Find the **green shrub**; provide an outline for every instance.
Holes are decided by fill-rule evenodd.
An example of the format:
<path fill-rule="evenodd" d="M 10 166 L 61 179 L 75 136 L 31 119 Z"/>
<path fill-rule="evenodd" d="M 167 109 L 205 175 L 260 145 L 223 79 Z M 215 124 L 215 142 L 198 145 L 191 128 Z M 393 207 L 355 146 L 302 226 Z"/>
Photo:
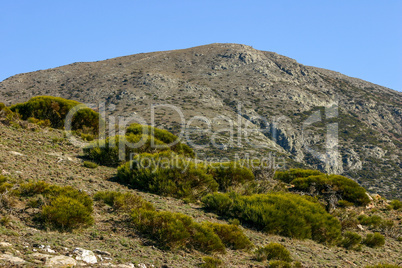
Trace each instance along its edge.
<path fill-rule="evenodd" d="M 259 261 L 272 260 L 278 260 L 282 261 L 289 262 L 291 261 L 290 252 L 282 245 L 278 243 L 269 243 L 269 244 L 263 247 L 258 248 L 254 253 L 255 259 Z"/>
<path fill-rule="evenodd" d="M 316 175 L 312 176 L 299 178 L 297 178 L 290 182 L 294 185 L 294 189 L 305 192 L 309 192 L 311 185 L 315 187 L 317 193 L 326 192 L 329 188 L 335 191 L 341 195 L 342 199 L 357 205 L 367 205 L 370 201 L 369 197 L 368 197 L 364 188 L 354 181 L 343 176 L 337 175 Z"/>
<path fill-rule="evenodd" d="M 62 195 L 53 200 L 50 205 L 44 206 L 42 212 L 42 216 L 46 223 L 57 228 L 64 230 L 69 230 L 80 227 L 85 227 L 93 224 L 93 219 L 91 215 L 92 211 L 92 206 L 90 209 L 78 200 Z"/>
<path fill-rule="evenodd" d="M 130 134 L 126 136 L 117 136 L 109 137 L 104 140 L 97 140 L 90 143 L 87 147 L 83 149 L 85 156 L 93 161 L 102 165 L 116 167 L 123 162 L 129 161 L 132 154 L 148 152 L 149 153 L 169 150 L 168 146 L 161 141 L 155 139 L 154 141 L 156 145 L 160 146 L 160 149 L 153 148 L 151 142 L 152 137 L 148 135 L 138 135 Z"/>
<path fill-rule="evenodd" d="M 382 217 L 377 215 L 369 216 L 365 215 L 361 215 L 357 218 L 360 223 L 361 224 L 367 226 L 371 229 L 377 229 L 384 226 L 384 221 Z"/>
<path fill-rule="evenodd" d="M 376 233 L 372 234 L 367 234 L 366 238 L 363 241 L 364 244 L 370 247 L 374 248 L 383 246 L 385 244 L 385 240 L 384 236 L 379 233 Z"/>
<path fill-rule="evenodd" d="M 137 195 L 130 193 L 124 193 L 112 191 L 99 191 L 94 196 L 94 200 L 97 201 L 102 200 L 106 204 L 110 206 L 115 210 L 125 211 L 128 212 L 133 209 L 137 209 L 142 208 L 148 210 L 154 210 L 153 205 Z"/>
<path fill-rule="evenodd" d="M 253 246 L 251 242 L 248 238 L 243 232 L 238 225 L 233 225 L 214 223 L 212 223 L 208 222 L 210 223 L 205 223 L 208 227 L 212 228 L 222 241 L 225 246 L 236 250 L 239 249 L 248 249 L 252 247 Z"/>
<path fill-rule="evenodd" d="M 360 243 L 362 241 L 362 237 L 358 234 L 353 232 L 347 232 L 342 236 L 344 236 L 340 244 L 343 247 L 347 249 L 359 249 Z"/>
<path fill-rule="evenodd" d="M 395 210 L 397 210 L 402 208 L 402 202 L 398 200 L 392 200 L 390 204 L 391 207 Z"/>
<path fill-rule="evenodd" d="M 279 260 L 274 260 L 276 261 L 271 261 L 269 262 L 269 266 L 267 267 L 274 268 L 290 268 L 292 267 L 290 263 L 285 261 Z"/>
<path fill-rule="evenodd" d="M 291 170 L 283 171 L 276 171 L 275 176 L 274 174 L 274 179 L 282 181 L 286 183 L 291 183 L 294 179 L 299 178 L 304 178 L 315 175 L 324 175 L 324 174 L 317 170 L 294 169 L 289 169 Z"/>
<path fill-rule="evenodd" d="M 92 198 L 84 192 L 81 192 L 69 186 L 64 187 L 50 184 L 42 181 L 30 182 L 21 184 L 19 188 L 14 193 L 20 196 L 30 198 L 28 202 L 30 206 L 37 207 L 42 206 L 41 220 L 45 222 L 48 225 L 63 230 L 69 230 L 80 227 L 87 227 L 93 223 L 93 219 L 91 215 L 93 210 L 93 205 Z"/>
<path fill-rule="evenodd" d="M 233 203 L 233 199 L 229 197 L 229 195 L 228 194 L 220 193 L 216 192 L 218 193 L 209 194 L 202 198 L 202 201 L 206 209 L 209 210 L 216 212 L 217 214 L 224 215 L 230 211 L 232 210 Z"/>
<path fill-rule="evenodd" d="M 203 268 L 217 268 L 222 266 L 223 265 L 223 261 L 221 259 L 208 256 L 204 257 L 201 259 L 205 262 L 200 266 Z"/>
<path fill-rule="evenodd" d="M 268 233 L 303 239 L 306 238 L 315 240 L 319 242 L 326 242 L 330 243 L 335 242 L 339 239 L 341 231 L 341 226 L 338 220 L 325 211 L 325 210 L 320 204 L 310 201 L 303 197 L 295 194 L 285 193 L 259 194 L 248 196 L 242 196 L 235 194 L 228 194 L 215 193 L 205 196 L 202 200 L 205 208 L 216 212 L 220 215 L 232 218 L 237 218 L 243 222 L 249 224 L 258 229 Z M 228 196 L 233 202 L 227 201 Z M 224 204 L 227 204 L 226 210 Z"/>
<path fill-rule="evenodd" d="M 222 242 L 218 236 L 213 230 L 205 225 L 199 224 L 193 221 L 191 217 L 178 213 L 164 212 L 160 212 L 142 209 L 133 210 L 132 217 L 135 228 L 142 233 L 157 241 L 158 245 L 168 248 L 189 248 L 193 247 L 198 250 L 208 253 L 213 252 L 225 252 L 225 248 Z"/>
<path fill-rule="evenodd" d="M 84 161 L 83 164 L 83 166 L 89 168 L 94 169 L 98 167 L 98 165 L 96 163 L 88 161 Z"/>
<path fill-rule="evenodd" d="M 148 191 L 156 194 L 181 198 L 186 198 L 190 200 L 196 200 L 208 193 L 218 190 L 218 185 L 211 175 L 207 174 L 205 169 L 199 167 L 191 161 L 185 159 L 178 155 L 172 153 L 164 152 L 153 154 L 142 154 L 135 156 L 133 160 L 119 167 L 117 176 L 121 182 L 130 184 L 137 189 Z"/>
<path fill-rule="evenodd" d="M 179 154 L 182 154 L 191 157 L 195 156 L 193 149 L 187 145 L 180 142 L 178 137 L 166 130 L 160 129 L 150 126 L 143 125 L 137 124 L 132 124 L 127 128 L 126 133 L 128 134 L 141 135 L 145 134 L 150 135 L 156 139 L 161 141 L 169 146 L 171 150 Z M 173 145 L 171 144 L 176 143 Z"/>
<path fill-rule="evenodd" d="M 207 173 L 212 175 L 215 180 L 219 185 L 219 191 L 228 191 L 232 187 L 237 186 L 243 184 L 247 182 L 254 181 L 255 178 L 251 170 L 237 162 L 228 162 L 224 163 L 214 163 L 208 166 Z"/>
<path fill-rule="evenodd" d="M 76 101 L 64 99 L 59 97 L 45 96 L 32 97 L 28 102 L 14 105 L 10 107 L 11 111 L 15 112 L 21 115 L 22 119 L 25 120 L 32 117 L 41 120 L 49 120 L 53 128 L 63 129 L 66 117 L 69 111 L 80 103 Z M 72 119 L 72 130 L 77 130 L 82 129 L 85 127 L 89 129 L 94 133 L 97 134 L 99 130 L 99 114 L 88 107 L 80 110 L 75 113 Z"/>
<path fill-rule="evenodd" d="M 65 187 L 50 184 L 43 181 L 38 181 L 36 182 L 31 182 L 25 183 L 20 185 L 18 192 L 19 195 L 25 197 L 31 197 L 40 194 L 48 200 L 52 201 L 51 200 L 56 198 L 61 195 L 75 199 L 81 203 L 91 211 L 93 203 L 91 198 L 85 192 L 81 192 L 77 190 L 70 186 L 63 186 Z"/>
<path fill-rule="evenodd" d="M 0 194 L 2 194 L 9 190 L 13 187 L 13 184 L 8 182 L 6 177 L 2 175 L 0 175 Z"/>

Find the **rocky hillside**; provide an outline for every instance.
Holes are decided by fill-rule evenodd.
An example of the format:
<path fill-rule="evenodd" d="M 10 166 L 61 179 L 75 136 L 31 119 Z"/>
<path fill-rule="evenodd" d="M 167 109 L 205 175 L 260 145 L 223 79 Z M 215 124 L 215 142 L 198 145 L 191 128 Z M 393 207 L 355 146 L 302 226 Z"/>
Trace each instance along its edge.
<path fill-rule="evenodd" d="M 232 157 L 250 155 L 267 155 L 274 151 L 277 160 L 284 160 L 287 166 L 308 166 L 326 171 L 345 175 L 355 179 L 370 191 L 379 193 L 389 198 L 401 198 L 402 179 L 402 93 L 328 70 L 302 65 L 292 59 L 270 52 L 256 50 L 249 46 L 233 44 L 213 44 L 189 49 L 139 54 L 91 63 L 75 63 L 57 68 L 12 76 L 0 83 L 0 101 L 8 105 L 27 100 L 33 96 L 42 95 L 58 96 L 92 104 L 106 103 L 106 114 L 112 116 L 131 116 L 134 121 L 143 118 L 147 124 L 151 123 L 151 104 L 169 104 L 177 107 L 155 107 L 155 124 L 178 134 L 183 131 L 185 140 L 195 147 L 200 157 L 222 155 Z"/>
<path fill-rule="evenodd" d="M 267 267 L 268 261 L 255 259 L 255 249 L 273 243 L 278 243 L 288 250 L 293 261 L 291 267 L 368 267 L 382 263 L 393 263 L 397 267 L 402 264 L 401 220 L 402 210 L 392 209 L 387 201 L 376 196 L 368 206 L 358 206 L 338 207 L 332 214 L 341 224 L 343 233 L 352 232 L 363 239 L 376 232 L 380 232 L 385 238 L 384 245 L 377 247 L 356 243 L 361 246 L 356 249 L 343 245 L 328 245 L 309 239 L 298 239 L 266 233 L 248 225 L 240 225 L 240 229 L 256 247 L 248 250 L 226 249 L 226 254 L 217 252 L 212 255 L 224 265 L 207 265 L 208 254 L 191 248 L 164 248 L 161 243 L 140 230 L 131 220 L 130 213 L 96 197 L 101 191 L 114 191 L 137 196 L 152 204 L 157 211 L 167 213 L 180 213 L 189 217 L 196 223 L 208 222 L 216 224 L 229 224 L 231 220 L 206 210 L 200 202 L 188 203 L 183 200 L 136 190 L 116 179 L 117 175 L 117 168 L 102 166 L 85 166 L 86 160 L 82 150 L 73 145 L 60 130 L 43 127 L 24 121 L 9 122 L 0 114 L 0 267 L 7 267 L 136 267 L 141 268 L 160 267 L 164 268 L 175 267 Z M 55 201 L 48 199 L 52 191 L 45 191 L 49 186 L 79 192 L 78 196 L 90 198 L 93 209 L 91 215 L 93 222 L 91 226 L 79 226 L 71 231 L 55 228 L 42 222 L 42 215 L 47 207 Z M 68 211 L 62 206 L 59 215 L 65 215 Z M 124 203 L 134 205 L 139 202 Z M 78 207 L 74 206 L 72 211 L 76 211 Z"/>

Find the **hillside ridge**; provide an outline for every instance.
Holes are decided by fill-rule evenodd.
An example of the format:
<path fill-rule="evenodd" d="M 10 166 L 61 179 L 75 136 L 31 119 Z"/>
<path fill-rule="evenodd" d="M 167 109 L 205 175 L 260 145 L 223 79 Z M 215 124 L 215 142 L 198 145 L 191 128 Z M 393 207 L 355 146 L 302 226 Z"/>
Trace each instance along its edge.
<path fill-rule="evenodd" d="M 274 151 L 283 157 L 288 166 L 306 166 L 351 177 L 373 192 L 377 192 L 390 198 L 400 198 L 402 167 L 398 159 L 402 159 L 402 93 L 333 71 L 299 64 L 296 60 L 271 52 L 261 51 L 245 45 L 216 43 L 184 49 L 137 54 L 94 62 L 75 63 L 55 68 L 17 75 L 0 82 L 0 101 L 8 105 L 27 100 L 34 96 L 43 95 L 57 96 L 95 105 L 105 103 L 107 116 L 141 116 L 147 123 L 151 122 L 151 104 L 172 104 L 182 112 L 185 122 L 174 112 L 161 109 L 155 116 L 155 125 L 178 134 L 182 130 L 190 136 L 192 141 L 205 141 L 204 148 L 196 150 L 200 157 L 218 155 L 234 157 L 238 153 L 262 156 Z M 248 141 L 232 142 L 229 134 L 222 131 L 229 123 L 223 119 L 217 123 L 213 119 L 219 117 L 229 119 L 243 128 L 248 127 Z M 215 122 L 208 134 L 200 133 L 205 126 L 200 120 L 192 122 L 190 128 L 182 129 L 194 116 L 203 116 Z M 327 143 L 327 129 L 331 123 L 338 123 L 338 147 Z M 209 142 L 214 132 L 219 139 L 219 146 L 212 146 Z M 326 118 L 324 112 L 334 106 L 334 119 Z M 329 152 L 330 164 L 325 159 L 325 149 L 336 149 Z M 305 125 L 306 119 L 313 118 L 322 120 Z M 320 110 L 320 118 L 312 116 Z"/>

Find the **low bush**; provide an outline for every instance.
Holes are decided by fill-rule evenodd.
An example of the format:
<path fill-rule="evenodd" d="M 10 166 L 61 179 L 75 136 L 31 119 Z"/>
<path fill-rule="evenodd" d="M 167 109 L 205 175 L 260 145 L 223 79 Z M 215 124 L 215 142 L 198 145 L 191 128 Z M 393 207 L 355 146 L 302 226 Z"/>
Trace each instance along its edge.
<path fill-rule="evenodd" d="M 398 200 L 392 200 L 390 204 L 390 206 L 393 208 L 391 209 L 398 210 L 402 208 L 402 202 Z"/>
<path fill-rule="evenodd" d="M 385 244 L 385 240 L 384 236 L 379 233 L 375 233 L 373 234 L 367 234 L 366 238 L 363 240 L 363 244 L 364 244 L 367 246 L 374 248 L 381 247 Z"/>
<path fill-rule="evenodd" d="M 269 243 L 269 244 L 263 247 L 258 248 L 254 253 L 255 259 L 258 261 L 272 260 L 276 260 L 288 262 L 292 261 L 292 260 L 290 256 L 290 252 L 282 245 L 278 243 Z"/>
<path fill-rule="evenodd" d="M 206 196 L 202 199 L 205 209 L 214 211 L 220 215 L 230 218 L 237 218 L 244 223 L 249 224 L 258 229 L 268 233 L 303 239 L 306 238 L 315 240 L 321 242 L 333 243 L 339 239 L 341 231 L 341 226 L 338 220 L 325 211 L 325 210 L 320 204 L 308 200 L 304 197 L 294 194 L 286 193 L 259 194 L 248 196 L 241 196 L 233 193 L 229 194 L 214 193 Z M 231 203 L 228 198 L 232 199 Z"/>
<path fill-rule="evenodd" d="M 332 190 L 336 192 L 345 200 L 351 203 L 358 205 L 364 205 L 369 204 L 370 200 L 366 193 L 365 189 L 359 185 L 359 184 L 352 180 L 343 176 L 337 175 L 315 175 L 313 176 L 297 178 L 290 182 L 294 185 L 294 189 L 299 191 L 308 192 L 310 191 L 310 187 L 314 186 L 316 193 L 320 194 L 329 190 Z"/>
<path fill-rule="evenodd" d="M 169 146 L 171 150 L 179 154 L 182 154 L 191 157 L 195 156 L 193 149 L 187 145 L 180 142 L 178 137 L 166 130 L 160 129 L 150 126 L 143 125 L 137 124 L 132 124 L 127 128 L 126 133 L 128 134 L 141 135 L 145 134 L 146 135 L 150 135 L 155 138 L 161 141 Z"/>
<path fill-rule="evenodd" d="M 343 236 L 343 238 L 341 242 L 340 241 L 340 246 L 341 246 L 347 249 L 352 249 L 359 250 L 360 248 L 360 244 L 362 240 L 362 238 L 359 234 L 352 232 L 346 232 Z"/>
<path fill-rule="evenodd" d="M 219 185 L 219 190 L 224 192 L 229 191 L 231 187 L 235 187 L 243 184 L 247 182 L 254 181 L 255 178 L 251 170 L 237 162 L 227 162 L 223 163 L 214 163 L 208 166 L 207 173 L 212 175 L 215 180 Z"/>
<path fill-rule="evenodd" d="M 88 161 L 84 161 L 83 164 L 84 167 L 94 169 L 98 167 L 98 165 L 96 163 Z"/>
<path fill-rule="evenodd" d="M 17 114 L 16 114 L 13 112 L 7 107 L 2 103 L 0 103 L 0 120 L 2 123 L 6 123 L 9 124 L 14 122 L 19 119 Z"/>
<path fill-rule="evenodd" d="M 63 230 L 69 230 L 80 227 L 85 227 L 89 226 L 93 224 L 92 212 L 92 208 L 87 208 L 84 204 L 73 198 L 62 195 L 52 200 L 50 205 L 44 206 L 42 212 L 42 216 L 46 224 L 48 224 L 56 228 Z"/>
<path fill-rule="evenodd" d="M 42 213 L 38 219 L 45 223 L 48 226 L 65 231 L 69 231 L 75 228 L 86 227 L 94 223 L 91 215 L 93 211 L 93 202 L 91 197 L 84 192 L 81 192 L 69 186 L 64 187 L 50 184 L 42 181 L 37 182 L 30 182 L 21 184 L 19 188 L 15 192 L 16 195 L 29 198 L 29 202 L 31 206 L 40 207 L 42 208 Z"/>
<path fill-rule="evenodd" d="M 231 225 L 225 224 L 213 223 L 207 222 L 209 223 L 204 223 L 210 228 L 212 228 L 222 241 L 225 246 L 225 247 L 237 250 L 238 249 L 248 249 L 252 247 L 253 246 L 251 242 L 248 238 L 243 232 L 238 225 Z"/>
<path fill-rule="evenodd" d="M 304 178 L 315 175 L 324 175 L 323 173 L 317 170 L 296 169 L 295 169 L 289 169 L 291 170 L 283 171 L 276 171 L 274 177 L 274 179 L 282 181 L 286 183 L 291 183 L 294 179 L 299 178 Z"/>
<path fill-rule="evenodd" d="M 126 193 L 117 192 L 113 191 L 99 191 L 94 196 L 94 200 L 97 201 L 102 200 L 106 204 L 110 206 L 115 210 L 130 212 L 133 209 L 137 209 L 142 208 L 148 210 L 155 210 L 152 204 L 146 201 L 138 195 L 126 192 Z"/>
<path fill-rule="evenodd" d="M 169 150 L 168 146 L 161 141 L 155 139 L 154 141 L 156 145 L 160 146 L 158 149 L 154 148 L 151 143 L 152 136 L 146 135 L 138 135 L 130 134 L 126 136 L 117 136 L 109 137 L 104 140 L 98 140 L 91 142 L 88 146 L 83 149 L 85 156 L 93 161 L 102 165 L 116 167 L 123 162 L 131 160 L 130 158 L 134 154 L 147 152 L 150 153 Z"/>
<path fill-rule="evenodd" d="M 392 228 L 394 224 L 392 220 L 388 220 L 384 219 L 380 216 L 376 215 L 369 216 L 365 215 L 361 215 L 357 218 L 359 222 L 359 223 L 366 226 L 370 229 L 388 229 Z"/>
<path fill-rule="evenodd" d="M 132 217 L 135 228 L 142 233 L 157 241 L 158 245 L 168 248 L 190 248 L 192 247 L 205 253 L 218 252 L 224 253 L 226 248 L 216 233 L 210 228 L 204 225 L 194 222 L 192 218 L 183 214 L 177 213 L 152 211 L 152 210 L 139 209 L 137 210 L 133 210 Z"/>
<path fill-rule="evenodd" d="M 223 265 L 223 261 L 221 259 L 213 257 L 207 256 L 205 257 L 204 257 L 201 259 L 205 262 L 201 264 L 201 267 L 204 268 L 217 268 L 222 266 Z"/>
<path fill-rule="evenodd" d="M 10 110 L 19 114 L 24 121 L 31 117 L 41 120 L 49 120 L 52 128 L 64 129 L 64 126 L 66 117 L 70 110 L 81 103 L 71 100 L 64 99 L 59 97 L 45 96 L 37 96 L 24 103 L 17 104 L 10 107 Z M 99 130 L 99 114 L 88 107 L 77 111 L 72 118 L 72 130 L 79 130 L 85 127 L 91 130 L 91 132 L 97 134 Z"/>
<path fill-rule="evenodd" d="M 231 198 L 229 194 L 220 193 L 216 192 L 216 193 L 206 195 L 206 196 L 202 198 L 202 201 L 206 209 L 211 210 L 220 215 L 224 215 L 228 213 L 233 209 L 233 205 L 234 201 L 233 198 Z"/>
<path fill-rule="evenodd" d="M 138 189 L 148 191 L 159 195 L 170 196 L 178 198 L 185 198 L 194 201 L 205 195 L 218 189 L 218 185 L 211 175 L 207 174 L 205 169 L 194 164 L 194 162 L 187 160 L 176 154 L 167 152 L 152 154 L 141 154 L 134 157 L 133 160 L 123 165 L 118 168 L 118 177 L 121 182 L 129 184 Z"/>

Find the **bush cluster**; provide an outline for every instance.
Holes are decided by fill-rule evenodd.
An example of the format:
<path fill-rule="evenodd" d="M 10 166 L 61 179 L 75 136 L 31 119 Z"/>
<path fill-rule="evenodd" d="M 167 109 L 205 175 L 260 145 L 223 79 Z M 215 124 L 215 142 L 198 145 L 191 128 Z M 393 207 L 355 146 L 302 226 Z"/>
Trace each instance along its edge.
<path fill-rule="evenodd" d="M 305 178 L 310 176 L 319 175 L 324 175 L 323 173 L 317 170 L 296 169 L 295 169 L 290 169 L 286 171 L 276 171 L 274 177 L 274 179 L 282 181 L 286 183 L 291 183 L 294 179 L 299 178 Z"/>
<path fill-rule="evenodd" d="M 259 194 L 248 196 L 243 196 L 231 193 L 231 194 L 214 193 L 206 195 L 202 200 L 205 208 L 214 211 L 220 215 L 232 218 L 237 218 L 245 223 L 250 224 L 262 231 L 273 234 L 303 239 L 306 238 L 315 240 L 319 242 L 324 242 L 331 243 L 335 242 L 340 238 L 341 226 L 338 220 L 325 211 L 321 205 L 296 194 L 286 193 Z"/>
<path fill-rule="evenodd" d="M 93 219 L 92 215 L 93 209 L 93 203 L 91 198 L 85 193 L 77 190 L 69 186 L 63 187 L 55 185 L 52 185 L 42 181 L 30 182 L 21 184 L 18 190 L 16 190 L 16 194 L 22 197 L 35 198 L 37 195 L 42 197 L 46 200 L 39 202 L 32 200 L 36 204 L 43 207 L 40 220 L 47 225 L 62 230 L 69 230 L 81 227 L 86 227 L 93 224 Z"/>
<path fill-rule="evenodd" d="M 156 139 L 163 142 L 169 146 L 171 150 L 179 154 L 185 155 L 189 157 L 194 157 L 195 154 L 192 148 L 187 145 L 180 142 L 179 138 L 170 132 L 166 130 L 160 129 L 150 126 L 143 125 L 137 124 L 131 124 L 126 131 L 127 134 L 142 135 L 150 135 Z"/>
<path fill-rule="evenodd" d="M 188 216 L 181 213 L 176 213 L 165 211 L 156 211 L 150 203 L 133 194 L 107 191 L 108 192 L 98 192 L 95 196 L 95 200 L 102 200 L 116 209 L 122 210 L 131 211 L 131 218 L 135 229 L 142 234 L 156 241 L 159 246 L 163 248 L 176 249 L 184 249 L 182 248 L 195 249 L 207 253 L 217 252 L 224 253 L 226 247 L 234 249 L 247 249 L 253 246 L 250 241 L 242 231 L 239 226 L 206 222 L 198 223 Z"/>
<path fill-rule="evenodd" d="M 19 114 L 23 120 L 27 120 L 29 118 L 34 118 L 40 120 L 50 120 L 50 126 L 54 128 L 63 129 L 64 127 L 66 117 L 70 110 L 81 103 L 71 100 L 64 99 L 59 97 L 45 96 L 37 96 L 24 103 L 16 104 L 10 107 L 10 110 Z M 72 130 L 81 130 L 85 128 L 89 130 L 93 133 L 98 133 L 99 129 L 99 114 L 88 107 L 80 110 L 75 113 L 72 119 Z"/>
<path fill-rule="evenodd" d="M 103 140 L 98 140 L 91 142 L 88 146 L 83 149 L 85 156 L 95 162 L 102 165 L 116 167 L 123 162 L 129 161 L 132 154 L 148 152 L 150 153 L 169 150 L 168 146 L 160 140 L 156 139 L 149 135 L 138 134 L 140 135 L 129 134 L 126 136 L 115 136 L 109 137 Z M 154 149 L 152 142 L 159 147 Z M 139 146 L 134 146 L 136 144 Z"/>
<path fill-rule="evenodd" d="M 219 190 L 224 192 L 228 191 L 233 187 L 235 187 L 244 184 L 244 183 L 254 181 L 255 177 L 251 170 L 237 162 L 227 162 L 223 163 L 214 163 L 208 166 L 207 173 L 212 175 L 215 180 L 219 185 Z"/>
<path fill-rule="evenodd" d="M 314 175 L 307 177 L 295 179 L 290 183 L 294 185 L 294 189 L 305 192 L 309 192 L 311 186 L 314 186 L 317 193 L 322 193 L 330 189 L 335 191 L 345 200 L 351 203 L 358 205 L 367 205 L 370 201 L 369 197 L 368 197 L 364 188 L 354 181 L 350 179 L 340 175 Z"/>
<path fill-rule="evenodd" d="M 220 163 L 214 163 L 206 166 L 202 163 L 198 163 L 182 156 L 169 151 L 151 154 L 145 153 L 136 155 L 131 161 L 118 167 L 118 177 L 121 182 L 129 184 L 138 189 L 148 191 L 156 194 L 186 199 L 193 201 L 199 199 L 209 193 L 219 190 L 225 191 L 254 180 L 254 175 L 249 169 L 234 162 Z"/>
<path fill-rule="evenodd" d="M 225 247 L 230 248 L 235 250 L 242 249 L 248 249 L 252 247 L 253 246 L 251 242 L 248 238 L 243 232 L 238 225 L 233 224 L 227 225 L 229 224 L 223 224 L 207 222 L 206 221 L 205 225 L 213 230 L 219 237 L 222 241 L 225 246 Z"/>
<path fill-rule="evenodd" d="M 191 200 L 196 200 L 208 193 L 218 190 L 218 185 L 211 175 L 207 174 L 205 169 L 195 164 L 193 161 L 187 160 L 180 156 L 169 152 L 161 152 L 163 153 L 137 155 L 133 160 L 123 165 L 118 168 L 118 177 L 121 182 L 130 184 L 135 188 L 166 196 L 172 196 L 178 198 L 187 198 Z"/>
<path fill-rule="evenodd" d="M 225 253 L 225 247 L 217 234 L 210 228 L 204 225 L 194 222 L 192 218 L 183 214 L 167 212 L 161 212 L 150 210 L 140 209 L 138 210 L 133 210 L 132 217 L 135 227 L 139 231 L 157 241 L 160 246 L 172 249 L 179 248 L 193 248 L 206 253 L 217 252 Z"/>
<path fill-rule="evenodd" d="M 290 252 L 282 245 L 278 243 L 269 243 L 269 244 L 263 247 L 258 248 L 254 253 L 255 259 L 259 261 L 273 260 L 277 260 L 287 262 L 293 261 L 292 260 L 290 256 Z"/>
<path fill-rule="evenodd" d="M 83 203 L 78 200 L 65 195 L 62 195 L 52 200 L 50 204 L 43 207 L 42 210 L 42 216 L 45 222 L 53 226 L 62 230 L 69 230 L 81 227 L 84 227 L 92 225 L 94 221 L 92 215 L 92 207 L 85 206 Z"/>

